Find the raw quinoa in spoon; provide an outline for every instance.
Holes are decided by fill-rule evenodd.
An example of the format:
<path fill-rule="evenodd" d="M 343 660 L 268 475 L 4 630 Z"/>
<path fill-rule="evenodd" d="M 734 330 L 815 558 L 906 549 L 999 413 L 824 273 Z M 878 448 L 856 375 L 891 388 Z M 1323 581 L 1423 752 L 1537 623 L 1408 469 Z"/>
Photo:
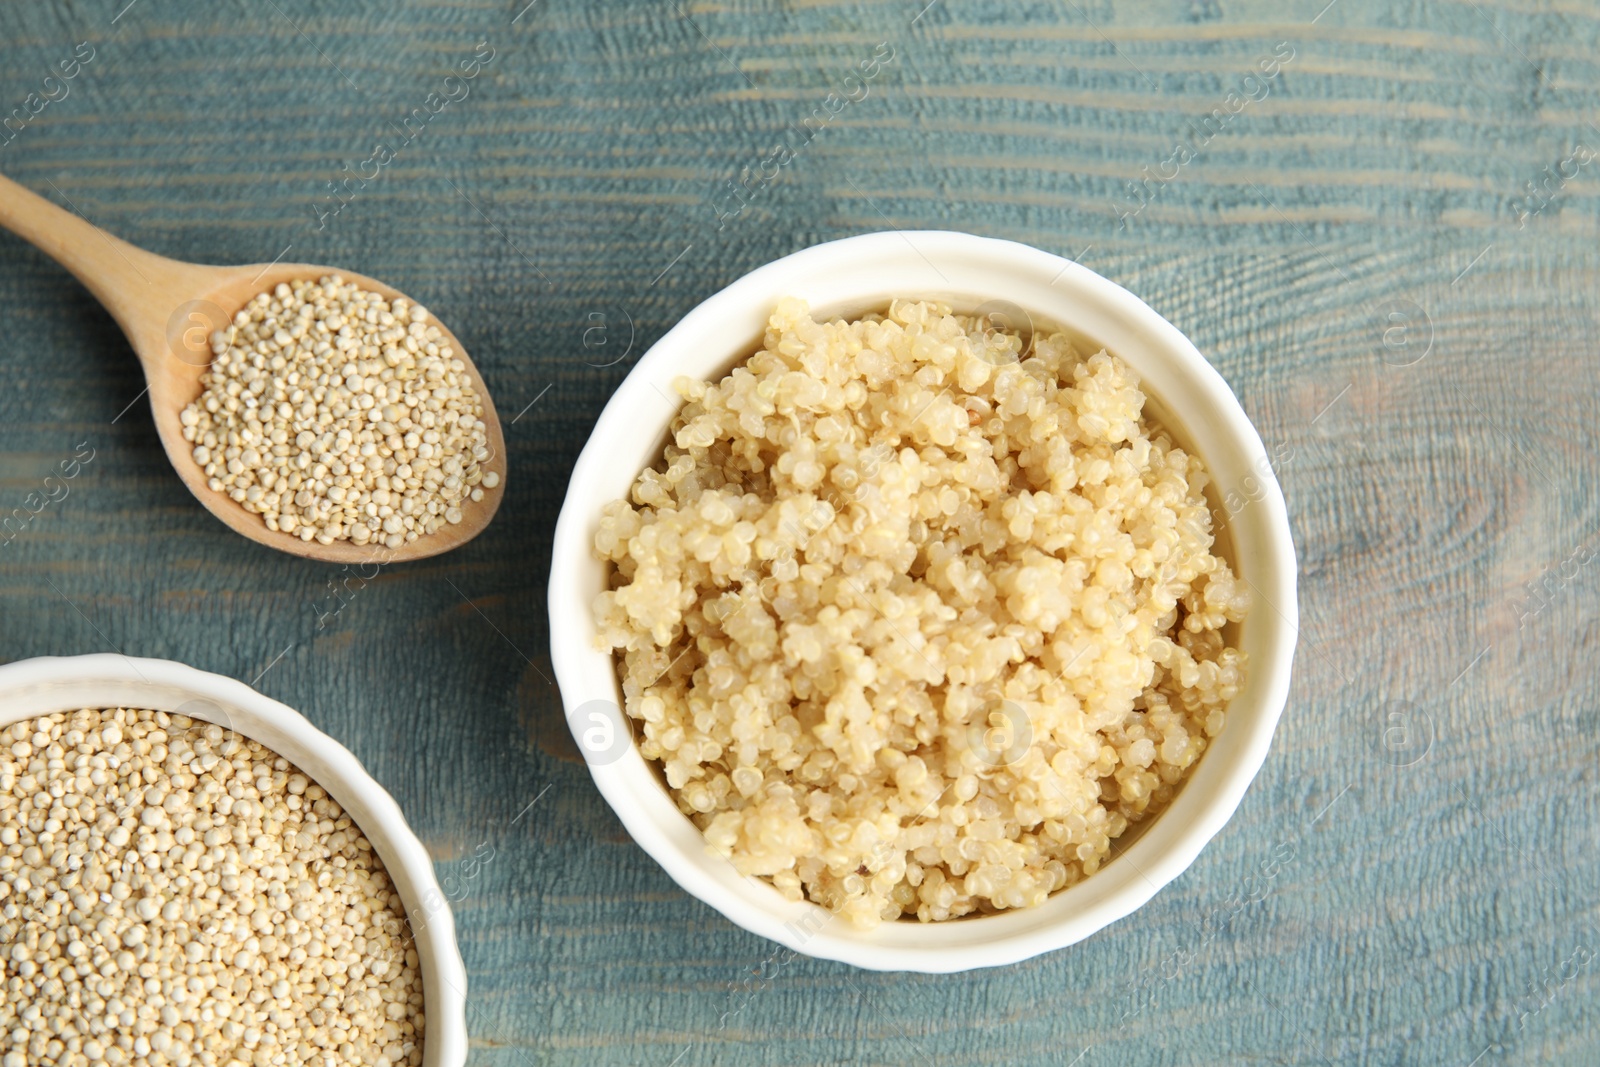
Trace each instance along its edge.
<path fill-rule="evenodd" d="M 166 259 L 122 241 L 0 176 L 0 223 L 62 264 L 103 304 L 122 328 L 145 370 L 154 422 L 173 467 L 199 501 L 234 531 L 279 551 L 331 562 L 405 561 L 436 555 L 469 541 L 486 526 L 499 506 L 505 474 L 504 437 L 490 394 L 458 339 L 414 302 L 380 281 L 348 271 L 303 264 L 204 266 Z"/>

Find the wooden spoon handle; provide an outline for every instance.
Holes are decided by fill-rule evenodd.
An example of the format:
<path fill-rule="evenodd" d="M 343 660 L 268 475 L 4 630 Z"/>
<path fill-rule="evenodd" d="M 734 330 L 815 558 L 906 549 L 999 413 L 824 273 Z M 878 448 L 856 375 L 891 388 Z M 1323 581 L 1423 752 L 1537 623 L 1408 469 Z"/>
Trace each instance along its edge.
<path fill-rule="evenodd" d="M 144 341 L 155 341 L 165 335 L 167 319 L 181 303 L 206 290 L 214 274 L 209 269 L 161 257 L 112 236 L 75 213 L 59 207 L 0 174 L 0 225 L 14 232 L 65 267 L 107 308 L 139 351 L 145 351 Z"/>

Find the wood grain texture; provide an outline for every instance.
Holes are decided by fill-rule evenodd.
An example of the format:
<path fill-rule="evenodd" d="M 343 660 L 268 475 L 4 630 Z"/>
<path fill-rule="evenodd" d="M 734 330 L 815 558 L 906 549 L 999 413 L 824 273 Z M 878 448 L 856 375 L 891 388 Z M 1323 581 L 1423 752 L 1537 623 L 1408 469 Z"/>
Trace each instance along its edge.
<path fill-rule="evenodd" d="M 1599 540 L 1600 161 L 1562 167 L 1579 145 L 1600 146 L 1600 10 L 1571 0 L 1402 4 L 1180 0 L 1156 2 L 641 2 L 232 4 L 139 0 L 135 5 L 7 4 L 0 40 L 0 114 L 22 107 L 81 41 L 96 51 L 68 87 L 0 147 L 0 171 L 142 247 L 185 261 L 335 263 L 393 283 L 451 324 L 497 397 L 513 468 L 502 513 L 481 537 L 449 556 L 392 567 L 333 596 L 346 572 L 248 544 L 205 513 L 172 474 L 139 393 L 144 381 L 116 326 L 69 276 L 22 242 L 0 237 L 0 305 L 7 315 L 0 408 L 0 519 L 24 511 L 0 537 L 0 657 L 121 649 L 253 680 L 351 747 L 408 812 L 458 903 L 478 1064 L 817 1064 L 1566 1063 L 1600 1061 L 1600 961 L 1600 874 L 1599 567 L 1576 565 Z M 550 536 L 571 465 L 605 399 L 644 348 L 698 301 L 752 268 L 811 242 L 889 227 L 947 227 L 1026 241 L 1080 260 L 1138 293 L 1196 340 L 1286 459 L 1279 465 L 1303 566 L 1301 645 L 1292 697 L 1271 756 L 1235 819 L 1186 874 L 1136 915 L 1075 947 L 1013 968 L 948 977 L 877 975 L 782 955 L 683 894 L 623 833 L 578 762 L 550 682 L 543 601 Z M 823 102 L 882 40 L 896 57 L 741 214 L 718 227 L 720 190 Z M 320 229 L 314 207 L 453 72 L 481 41 L 496 51 L 477 77 Z M 1116 201 L 1233 91 L 1282 42 L 1294 58 L 1121 225 Z M 90 448 L 66 496 L 29 515 L 45 475 Z M 464 860 L 487 843 L 495 858 L 470 880 Z M 1409 750 L 1383 747 L 1397 722 L 1409 726 Z M 1383 340 L 1397 309 L 1410 332 Z"/>

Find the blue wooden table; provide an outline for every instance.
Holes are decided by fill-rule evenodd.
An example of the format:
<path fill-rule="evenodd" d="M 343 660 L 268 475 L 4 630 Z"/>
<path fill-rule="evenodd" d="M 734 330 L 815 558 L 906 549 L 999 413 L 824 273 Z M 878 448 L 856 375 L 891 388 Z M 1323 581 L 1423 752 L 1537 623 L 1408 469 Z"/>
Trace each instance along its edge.
<path fill-rule="evenodd" d="M 342 263 L 414 294 L 452 326 L 478 361 L 505 418 L 513 473 L 496 523 L 464 550 L 361 580 L 245 542 L 206 514 L 172 475 L 141 398 L 141 374 L 113 323 L 67 275 L 23 243 L 0 236 L 0 515 L 26 514 L 0 534 L 0 657 L 110 650 L 176 659 L 252 682 L 348 744 L 400 801 L 456 900 L 480 1064 L 1466 1064 L 1600 1062 L 1599 566 L 1600 388 L 1600 11 L 1572 0 L 1035 2 L 665 0 L 354 3 L 10 0 L 0 10 L 0 171 L 141 246 L 186 260 Z M 643 350 L 696 302 L 752 268 L 818 240 L 901 226 L 953 228 L 1029 242 L 1079 260 L 1136 291 L 1193 338 L 1233 386 L 1277 456 L 1303 566 L 1301 643 L 1294 688 L 1273 752 L 1235 819 L 1189 871 L 1135 916 L 1072 948 L 1011 968 L 947 977 L 874 974 L 782 956 L 680 891 L 626 836 L 587 779 L 551 686 L 544 601 L 549 540 L 570 467 L 604 401 Z M 65 498 L 27 510 L 47 472 L 86 454 Z M 805 145 L 779 166 L 771 149 L 783 137 Z M 476 54 L 481 68 L 469 82 L 445 80 Z"/>

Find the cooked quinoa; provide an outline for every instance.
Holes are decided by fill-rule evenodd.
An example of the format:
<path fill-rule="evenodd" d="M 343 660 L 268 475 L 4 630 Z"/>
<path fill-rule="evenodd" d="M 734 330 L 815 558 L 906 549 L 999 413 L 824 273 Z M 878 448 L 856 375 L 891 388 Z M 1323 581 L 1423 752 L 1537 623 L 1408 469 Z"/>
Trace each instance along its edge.
<path fill-rule="evenodd" d="M 928 922 L 1035 905 L 1100 868 L 1117 837 L 1167 804 L 1225 721 L 1225 707 L 1244 682 L 1245 654 L 1225 643 L 1224 625 L 1244 618 L 1249 592 L 1214 550 L 1204 466 L 1145 416 L 1138 376 L 1104 350 L 1084 359 L 1065 336 L 992 329 L 937 302 L 902 301 L 857 321 L 816 322 L 803 302 L 787 298 L 773 312 L 761 349 L 719 382 L 676 381 L 684 401 L 661 460 L 604 510 L 594 544 L 614 576 L 595 604 L 601 647 L 619 653 L 626 711 L 641 724 L 641 753 L 660 764 L 678 805 L 742 874 L 766 878 L 790 899 L 810 898 L 864 927 L 907 915 Z"/>

